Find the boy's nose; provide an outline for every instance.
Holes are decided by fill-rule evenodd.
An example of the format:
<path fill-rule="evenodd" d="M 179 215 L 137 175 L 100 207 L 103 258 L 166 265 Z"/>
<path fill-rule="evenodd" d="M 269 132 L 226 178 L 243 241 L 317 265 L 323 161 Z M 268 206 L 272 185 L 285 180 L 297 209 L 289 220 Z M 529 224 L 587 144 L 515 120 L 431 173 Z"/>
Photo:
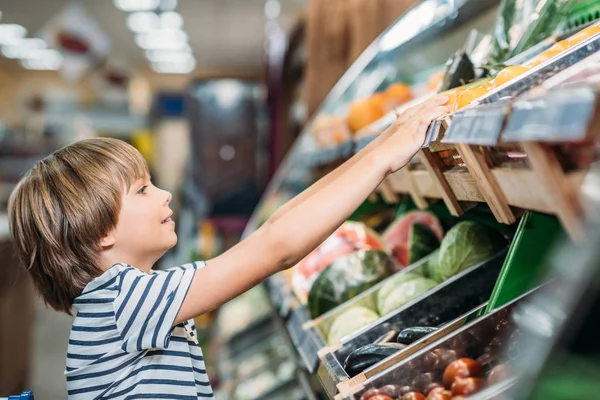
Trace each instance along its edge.
<path fill-rule="evenodd" d="M 167 198 L 165 202 L 165 205 L 168 205 L 172 199 L 172 194 L 168 191 L 163 191 L 167 194 Z"/>

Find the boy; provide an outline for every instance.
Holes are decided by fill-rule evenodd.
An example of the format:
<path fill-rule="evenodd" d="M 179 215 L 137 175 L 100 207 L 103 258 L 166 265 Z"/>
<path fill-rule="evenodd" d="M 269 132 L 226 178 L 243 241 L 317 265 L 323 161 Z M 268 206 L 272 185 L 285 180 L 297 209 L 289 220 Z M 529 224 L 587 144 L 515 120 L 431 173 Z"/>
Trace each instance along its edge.
<path fill-rule="evenodd" d="M 115 139 L 90 139 L 67 146 L 37 163 L 23 178 L 11 196 L 9 203 L 10 229 L 20 255 L 46 303 L 57 310 L 76 314 L 67 351 L 66 376 L 69 399 L 181 399 L 214 398 L 190 319 L 215 308 L 259 283 L 267 277 L 294 265 L 338 228 L 388 174 L 404 166 L 422 145 L 427 127 L 433 119 L 448 112 L 445 97 L 438 97 L 405 112 L 394 125 L 353 158 L 282 207 L 262 227 L 230 250 L 206 263 L 199 262 L 159 272 L 151 271 L 152 266 L 177 241 L 169 203 L 172 195 L 152 185 L 144 159 L 133 147 Z"/>

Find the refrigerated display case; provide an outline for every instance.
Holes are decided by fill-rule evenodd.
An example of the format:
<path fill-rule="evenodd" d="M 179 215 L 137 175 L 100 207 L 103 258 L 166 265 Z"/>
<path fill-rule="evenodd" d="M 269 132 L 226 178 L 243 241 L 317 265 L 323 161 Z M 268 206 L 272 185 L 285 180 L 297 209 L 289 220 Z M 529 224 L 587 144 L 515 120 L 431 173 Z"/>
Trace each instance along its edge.
<path fill-rule="evenodd" d="M 439 222 L 444 232 L 426 257 L 402 264 L 393 245 L 384 249 L 396 264 L 396 271 L 378 278 L 326 312 L 314 313 L 315 308 L 293 290 L 290 277 L 294 270 L 272 276 L 264 286 L 290 345 L 298 356 L 297 368 L 321 383 L 317 391 L 330 398 L 424 399 L 428 391 L 439 385 L 440 400 L 477 392 L 475 399 L 503 398 L 509 389 L 523 390 L 519 368 L 512 368 L 527 352 L 525 338 L 529 334 L 522 321 L 538 299 L 563 288 L 552 252 L 556 243 L 584 243 L 592 237 L 585 225 L 594 212 L 599 187 L 592 167 L 598 160 L 597 148 L 600 30 L 593 21 L 595 12 L 587 13 L 585 24 L 576 24 L 585 2 L 527 2 L 537 6 L 536 15 L 548 18 L 547 6 L 565 12 L 544 20 L 547 31 L 527 18 L 532 27 L 522 25 L 523 37 L 511 45 L 510 58 L 500 60 L 502 64 L 489 64 L 493 39 L 473 30 L 485 33 L 498 24 L 499 11 L 505 18 L 509 1 L 451 1 L 434 0 L 420 2 L 399 19 L 371 45 L 339 81 L 296 142 L 276 174 L 244 233 L 251 234 L 281 205 L 359 151 L 392 123 L 395 114 L 444 89 L 454 90 L 457 98 L 462 91 L 481 90 L 450 113 L 430 126 L 427 141 L 411 163 L 384 181 L 373 197 L 383 199 L 388 209 L 399 209 L 397 219 L 379 234 L 384 238 L 399 229 L 402 253 L 424 244 L 428 234 L 418 237 L 410 212 L 417 208 Z M 382 288 L 402 284 L 405 276 L 433 279 L 442 252 L 458 234 L 452 229 L 468 221 L 490 228 L 505 239 L 503 248 L 420 291 L 416 295 L 381 314 L 380 307 Z M 350 120 L 355 106 L 365 107 L 363 101 L 398 89 L 402 84 L 410 88 L 410 97 L 381 106 L 389 108 L 363 119 L 358 130 Z M 444 373 L 452 360 L 469 357 L 480 371 L 453 391 L 454 378 L 444 383 Z M 467 80 L 457 79 L 453 65 L 467 56 L 477 71 Z M 342 334 L 331 335 L 332 327 L 350 310 L 357 316 Z M 570 331 L 564 319 L 554 321 L 558 328 L 549 335 L 553 341 Z M 453 249 L 456 253 L 475 240 L 471 236 Z M 503 79 L 510 68 L 523 68 L 519 74 Z M 556 296 L 563 307 L 575 301 Z M 395 343 L 406 335 L 413 337 L 409 342 Z M 538 358 L 535 371 L 539 371 L 545 359 Z M 330 290 L 321 281 L 318 290 Z M 412 397 L 403 397 L 407 391 L 416 392 Z M 461 88 L 447 86 L 451 80 Z"/>

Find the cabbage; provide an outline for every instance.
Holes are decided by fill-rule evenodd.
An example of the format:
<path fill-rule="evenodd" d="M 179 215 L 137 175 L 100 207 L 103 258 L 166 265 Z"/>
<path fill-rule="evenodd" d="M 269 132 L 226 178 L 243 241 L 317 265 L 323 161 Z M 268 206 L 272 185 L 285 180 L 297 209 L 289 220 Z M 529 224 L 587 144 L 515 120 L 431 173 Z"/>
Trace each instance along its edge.
<path fill-rule="evenodd" d="M 401 284 L 408 281 L 424 277 L 414 272 L 407 272 L 405 273 L 401 273 L 391 277 L 386 280 L 386 282 L 380 289 L 377 294 L 377 307 L 380 308 L 392 292 Z"/>
<path fill-rule="evenodd" d="M 442 281 L 447 279 L 493 256 L 506 246 L 506 239 L 496 231 L 483 225 L 469 221 L 464 221 L 459 223 L 449 230 L 442 241 L 439 252 L 439 258 L 437 267 L 432 276 Z"/>
<path fill-rule="evenodd" d="M 427 274 L 429 278 L 436 281 L 440 283 L 444 281 L 438 274 L 439 268 L 439 249 L 436 249 L 430 256 L 426 263 L 425 267 Z"/>
<path fill-rule="evenodd" d="M 379 311 L 382 316 L 396 309 L 429 290 L 438 285 L 438 282 L 422 277 L 404 282 L 397 286 L 382 303 L 379 303 Z"/>
<path fill-rule="evenodd" d="M 372 310 L 362 307 L 354 307 L 347 310 L 335 319 L 329 331 L 328 340 L 328 344 L 332 345 L 340 342 L 342 338 L 351 334 L 368 325 L 380 317 Z"/>

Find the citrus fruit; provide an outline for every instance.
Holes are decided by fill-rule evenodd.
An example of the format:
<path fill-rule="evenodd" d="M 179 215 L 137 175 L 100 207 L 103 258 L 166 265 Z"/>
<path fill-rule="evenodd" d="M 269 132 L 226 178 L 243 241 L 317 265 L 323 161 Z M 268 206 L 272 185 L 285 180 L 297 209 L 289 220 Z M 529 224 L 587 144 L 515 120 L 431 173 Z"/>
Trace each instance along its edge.
<path fill-rule="evenodd" d="M 529 70 L 529 67 L 519 66 L 511 66 L 505 68 L 498 74 L 494 80 L 494 88 L 497 88 L 516 78 Z"/>
<path fill-rule="evenodd" d="M 488 93 L 488 90 L 484 88 L 474 88 L 470 89 L 467 89 L 460 93 L 458 96 L 456 108 L 458 110 L 468 105 L 475 100 L 484 95 Z"/>

